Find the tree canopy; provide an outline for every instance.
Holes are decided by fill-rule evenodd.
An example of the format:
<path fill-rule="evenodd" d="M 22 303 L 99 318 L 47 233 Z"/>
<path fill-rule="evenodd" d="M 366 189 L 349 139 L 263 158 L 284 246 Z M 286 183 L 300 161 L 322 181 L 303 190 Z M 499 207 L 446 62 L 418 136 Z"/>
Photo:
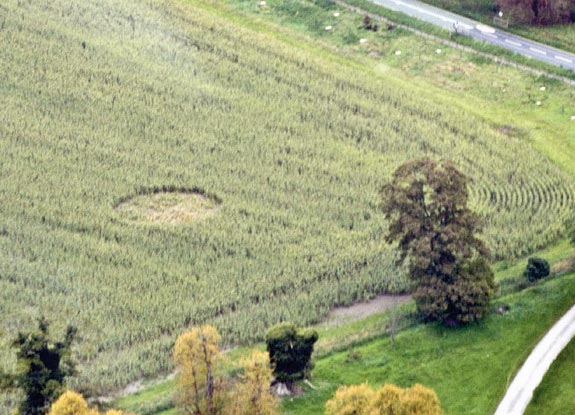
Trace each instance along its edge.
<path fill-rule="evenodd" d="M 342 386 L 336 392 L 333 398 L 326 402 L 325 415 L 442 415 L 442 411 L 439 399 L 433 390 L 419 384 L 405 389 L 392 384 L 386 384 L 375 390 L 365 383 L 360 385 Z"/>
<path fill-rule="evenodd" d="M 227 378 L 221 369 L 223 360 L 219 347 L 220 336 L 214 327 L 208 325 L 200 327 L 195 327 L 184 333 L 177 339 L 174 351 L 174 358 L 178 371 L 178 387 L 176 398 L 179 408 L 183 414 L 192 415 L 276 415 L 278 411 L 278 403 L 270 390 L 272 374 L 269 355 L 265 352 L 255 351 L 249 357 L 241 359 L 240 364 L 243 368 L 243 374 L 237 379 Z"/>
<path fill-rule="evenodd" d="M 224 392 L 223 379 L 216 376 L 220 361 L 220 351 L 219 346 L 220 336 L 214 327 L 208 325 L 200 327 L 195 327 L 183 334 L 177 339 L 174 350 L 174 361 L 178 370 L 178 390 L 177 399 L 183 412 L 190 415 L 217 415 L 222 413 L 224 403 Z"/>
<path fill-rule="evenodd" d="M 537 24 L 546 25 L 560 23 L 566 23 L 575 21 L 575 3 L 571 0 L 496 0 L 496 4 L 501 11 L 512 19 L 516 23 Z"/>
<path fill-rule="evenodd" d="M 468 194 L 466 177 L 450 162 L 438 163 L 429 159 L 423 159 L 405 163 L 396 170 L 391 181 L 382 188 L 382 209 L 390 224 L 385 238 L 388 243 L 397 242 L 400 254 L 398 264 L 408 261 L 410 277 L 414 284 L 413 296 L 419 310 L 427 320 L 437 320 L 450 324 L 464 323 L 480 319 L 487 312 L 490 298 L 495 290 L 494 275 L 488 262 L 489 252 L 486 246 L 476 235 L 481 229 L 479 217 L 467 207 Z"/>
<path fill-rule="evenodd" d="M 128 415 L 119 410 L 111 409 L 101 414 L 96 408 L 89 408 L 87 403 L 82 395 L 72 390 L 66 390 L 52 405 L 48 415 Z"/>
<path fill-rule="evenodd" d="M 271 393 L 270 387 L 273 376 L 268 353 L 256 350 L 252 352 L 251 356 L 241 359 L 240 364 L 244 369 L 244 373 L 234 390 L 232 398 L 234 403 L 231 413 L 234 415 L 275 415 L 279 413 L 279 404 L 277 400 Z"/>
<path fill-rule="evenodd" d="M 49 410 L 50 406 L 63 391 L 66 377 L 75 374 L 75 367 L 70 355 L 70 350 L 77 331 L 74 327 L 68 326 L 63 341 L 53 342 L 49 339 L 49 322 L 42 316 L 38 324 L 38 331 L 27 333 L 19 333 L 16 339 L 12 342 L 12 347 L 17 349 L 17 360 L 20 372 L 13 375 L 3 374 L 2 387 L 20 389 L 23 393 L 24 397 L 19 407 L 19 415 L 43 415 Z"/>
<path fill-rule="evenodd" d="M 307 374 L 312 368 L 311 356 L 313 352 L 314 345 L 318 338 L 318 333 L 314 330 L 297 328 L 293 323 L 285 322 L 276 325 L 269 329 L 266 334 L 265 339 L 271 362 L 274 368 L 274 374 L 278 382 L 289 384 L 295 381 L 303 380 Z"/>

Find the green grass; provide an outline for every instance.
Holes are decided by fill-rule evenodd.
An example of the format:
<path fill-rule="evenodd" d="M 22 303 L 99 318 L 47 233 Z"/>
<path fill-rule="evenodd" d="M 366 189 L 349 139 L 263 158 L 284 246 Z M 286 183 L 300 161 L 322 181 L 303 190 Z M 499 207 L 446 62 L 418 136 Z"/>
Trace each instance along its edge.
<path fill-rule="evenodd" d="M 535 391 L 532 400 L 524 415 L 535 415 L 539 414 L 554 415 L 558 415 L 571 414 L 575 412 L 575 398 L 572 393 L 575 387 L 575 378 L 573 374 L 575 370 L 575 340 L 572 340 L 556 359 L 543 379 L 541 384 Z"/>
<path fill-rule="evenodd" d="M 153 385 L 149 385 L 143 390 L 137 393 L 129 395 L 114 403 L 114 408 L 119 409 L 140 415 L 170 414 L 176 411 L 173 405 L 173 398 L 175 383 L 174 381 L 164 381 Z"/>
<path fill-rule="evenodd" d="M 293 320 L 304 326 L 317 322 L 333 307 L 386 291 L 402 291 L 407 285 L 404 271 L 394 267 L 392 249 L 381 241 L 386 224 L 378 208 L 380 188 L 400 162 L 422 156 L 453 159 L 471 179 L 471 205 L 487 219 L 485 237 L 498 258 L 520 257 L 557 240 L 561 236 L 563 219 L 573 208 L 574 155 L 568 110 L 574 90 L 491 64 L 447 48 L 441 56 L 434 53 L 437 45 L 400 30 L 370 34 L 366 48 L 350 42 L 361 16 L 342 13 L 342 23 L 329 34 L 311 27 L 288 9 L 268 16 L 242 2 L 246 15 L 220 2 L 194 3 L 107 0 L 70 7 L 64 0 L 29 2 L 7 1 L 1 6 L 8 11 L 0 36 L 2 49 L 0 90 L 4 103 L 0 135 L 1 188 L 0 255 L 0 361 L 3 368 L 13 368 L 15 360 L 6 346 L 17 331 L 35 327 L 34 319 L 44 313 L 53 323 L 56 337 L 68 322 L 79 327 L 80 340 L 74 351 L 79 361 L 80 377 L 72 385 L 95 394 L 171 370 L 170 354 L 175 337 L 191 324 L 214 323 L 229 344 L 250 343 L 258 339 L 267 327 L 280 320 Z M 127 198 L 160 186 L 201 190 L 222 200 L 218 213 L 193 224 L 175 227 L 136 223 L 121 216 L 113 207 Z M 299 2 L 318 22 L 334 11 Z M 542 82 L 548 87 L 541 109 L 530 105 Z"/>
<path fill-rule="evenodd" d="M 503 260 L 495 264 L 494 269 L 496 273 L 496 280 L 499 285 L 500 295 L 505 295 L 526 287 L 526 280 L 523 274 L 528 262 L 528 256 L 519 260 Z M 569 240 L 563 240 L 558 243 L 532 255 L 547 260 L 552 266 L 551 275 L 560 275 L 565 272 L 571 271 L 572 261 L 575 259 L 572 245 Z"/>
<path fill-rule="evenodd" d="M 338 353 L 317 361 L 313 376 L 313 383 L 318 389 L 284 403 L 285 414 L 309 415 L 321 414 L 326 400 L 332 396 L 338 386 L 367 382 L 373 385 L 393 383 L 406 387 L 418 382 L 435 389 L 447 414 L 474 414 L 483 415 L 494 411 L 514 373 L 543 334 L 572 304 L 572 299 L 575 292 L 575 274 L 541 284 L 524 292 L 500 298 L 494 305 L 503 304 L 510 306 L 510 310 L 505 316 L 494 313 L 480 324 L 458 329 L 448 329 L 433 325 L 420 326 L 406 331 L 397 336 L 395 345 L 391 346 L 387 337 L 353 348 L 354 358 L 347 352 Z"/>

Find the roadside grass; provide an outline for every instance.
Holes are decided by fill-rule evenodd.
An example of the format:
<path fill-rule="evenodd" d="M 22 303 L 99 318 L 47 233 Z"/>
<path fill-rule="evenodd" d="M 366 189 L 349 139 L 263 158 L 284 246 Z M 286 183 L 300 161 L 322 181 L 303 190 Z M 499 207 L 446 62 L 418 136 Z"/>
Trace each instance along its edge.
<path fill-rule="evenodd" d="M 359 8 L 363 10 L 383 17 L 395 22 L 434 36 L 448 40 L 454 41 L 460 45 L 470 47 L 477 51 L 489 54 L 516 64 L 522 65 L 547 72 L 553 74 L 575 80 L 575 73 L 569 69 L 562 68 L 526 57 L 515 53 L 507 49 L 503 48 L 481 41 L 465 36 L 458 36 L 446 30 L 437 27 L 429 23 L 422 21 L 399 12 L 387 9 L 374 3 L 369 0 L 347 0 L 345 3 Z M 563 33 L 562 28 L 555 28 L 559 33 Z M 313 1 L 319 4 L 323 4 L 323 2 Z M 568 33 L 565 37 L 569 39 L 570 35 Z"/>
<path fill-rule="evenodd" d="M 511 22 L 510 27 L 505 30 L 521 36 L 571 52 L 575 54 L 575 24 L 568 24 L 545 26 L 516 25 Z M 479 21 L 489 25 L 493 25 L 493 19 L 496 15 L 496 11 L 493 0 L 421 0 L 424 2 L 432 5 Z"/>
<path fill-rule="evenodd" d="M 368 380 L 374 384 L 380 383 L 380 377 L 388 373 L 398 382 L 419 379 L 419 373 L 423 368 L 425 373 L 448 373 L 460 379 L 474 376 L 469 367 L 487 353 L 491 334 L 497 338 L 496 346 L 505 344 L 501 334 L 513 324 L 509 337 L 514 336 L 517 329 L 518 337 L 512 343 L 512 349 L 497 359 L 495 374 L 482 374 L 483 379 L 499 379 L 500 383 L 510 381 L 514 372 L 529 353 L 532 347 L 545 332 L 569 301 L 560 295 L 555 309 L 547 310 L 551 314 L 536 327 L 536 321 L 528 321 L 536 313 L 543 299 L 534 294 L 544 287 L 545 293 L 555 291 L 575 292 L 575 274 L 569 273 L 564 276 L 553 276 L 518 293 L 510 294 L 524 287 L 522 274 L 527 262 L 527 257 L 514 261 L 501 261 L 495 264 L 496 279 L 505 293 L 495 301 L 492 308 L 496 309 L 501 305 L 511 306 L 510 315 L 514 316 L 511 322 L 507 322 L 508 317 L 493 313 L 485 322 L 460 329 L 447 329 L 434 325 L 421 325 L 417 320 L 414 303 L 410 302 L 394 309 L 336 327 L 323 323 L 313 327 L 318 330 L 319 338 L 314 355 L 316 363 L 312 382 L 320 391 L 309 391 L 301 398 L 288 399 L 284 402 L 285 414 L 322 414 L 325 400 L 331 396 L 338 382 L 352 383 Z M 175 388 L 175 380 L 152 383 L 140 392 L 117 399 L 109 406 L 145 415 L 171 415 L 173 410 L 172 398 Z M 574 248 L 565 240 L 535 254 L 548 260 L 552 265 L 574 256 Z M 227 371 L 235 371 L 240 358 L 249 354 L 252 347 L 239 347 L 227 353 Z M 464 397 L 478 385 L 444 381 L 442 388 L 449 389 L 459 397 Z M 389 356 L 382 361 L 364 357 L 372 355 L 371 351 L 380 347 L 387 352 L 395 353 L 407 344 L 408 350 L 403 354 Z M 389 346 L 389 326 L 391 318 L 396 319 L 396 346 Z M 501 390 L 490 391 L 482 407 L 496 404 Z M 338 366 L 339 370 L 330 375 L 330 366 Z M 254 347 L 263 350 L 265 346 L 260 342 Z M 394 360 L 394 365 L 388 367 L 386 362 L 390 359 Z M 428 359 L 434 360 L 428 368 L 424 363 Z M 486 372 L 485 365 L 473 370 Z M 446 351 L 454 349 L 456 354 L 452 357 Z M 385 370 L 378 376 L 378 369 L 384 366 Z M 457 359 L 461 356 L 467 356 L 458 364 Z M 459 344 L 469 334 L 472 338 Z M 365 379 L 361 378 L 364 371 L 369 376 Z M 421 352 L 417 352 L 418 344 L 422 344 Z M 506 361 L 514 364 L 505 366 Z M 469 354 L 464 352 L 469 346 Z"/>
<path fill-rule="evenodd" d="M 552 415 L 562 415 L 575 413 L 575 399 L 573 396 L 573 390 L 575 390 L 575 355 L 575 340 L 572 340 L 556 359 L 543 379 L 540 385 L 535 391 L 532 400 L 524 415 L 537 415 L 541 414 Z"/>

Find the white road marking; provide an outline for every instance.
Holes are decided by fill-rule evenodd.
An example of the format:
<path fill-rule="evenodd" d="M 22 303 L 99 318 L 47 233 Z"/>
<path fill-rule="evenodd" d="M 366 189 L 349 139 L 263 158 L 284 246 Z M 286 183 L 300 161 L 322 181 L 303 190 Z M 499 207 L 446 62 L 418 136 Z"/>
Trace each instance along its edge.
<path fill-rule="evenodd" d="M 565 58 L 561 56 L 557 56 L 556 54 L 555 58 L 562 61 L 569 63 L 572 63 L 572 60 Z"/>
<path fill-rule="evenodd" d="M 518 42 L 513 41 L 508 39 L 505 39 L 505 43 L 506 42 L 510 44 L 518 47 L 522 47 L 522 44 Z"/>
<path fill-rule="evenodd" d="M 476 25 L 477 30 L 478 30 L 486 34 L 491 34 L 495 33 L 495 29 L 489 26 L 483 24 L 480 24 Z"/>
<path fill-rule="evenodd" d="M 535 48 L 531 47 L 530 46 L 530 50 L 537 53 L 545 55 L 547 54 L 547 52 L 540 49 Z"/>

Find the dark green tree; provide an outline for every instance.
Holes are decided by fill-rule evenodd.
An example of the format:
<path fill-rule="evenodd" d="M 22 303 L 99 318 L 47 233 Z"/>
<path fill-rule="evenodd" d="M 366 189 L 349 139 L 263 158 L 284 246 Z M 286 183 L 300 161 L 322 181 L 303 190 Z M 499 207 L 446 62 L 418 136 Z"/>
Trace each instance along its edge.
<path fill-rule="evenodd" d="M 467 178 L 450 162 L 437 163 L 427 158 L 405 163 L 396 170 L 390 183 L 382 188 L 382 209 L 390 224 L 385 238 L 388 243 L 397 242 L 400 254 L 398 264 L 404 263 L 408 259 L 409 274 L 414 286 L 413 297 L 419 310 L 428 321 L 438 320 L 446 324 L 459 324 L 478 320 L 487 313 L 490 299 L 495 290 L 494 275 L 488 262 L 489 252 L 485 245 L 476 235 L 481 230 L 479 217 L 468 208 Z"/>
<path fill-rule="evenodd" d="M 68 326 L 63 342 L 51 342 L 49 338 L 49 324 L 43 316 L 39 321 L 38 331 L 30 333 L 19 333 L 17 337 L 12 344 L 13 348 L 17 349 L 17 361 L 19 372 L 14 375 L 3 374 L 0 378 L 3 388 L 10 389 L 19 388 L 23 393 L 24 397 L 19 407 L 19 415 L 42 415 L 48 412 L 50 406 L 64 390 L 64 382 L 66 377 L 74 374 L 74 365 L 70 357 L 70 348 L 76 334 L 76 328 Z"/>
<path fill-rule="evenodd" d="M 528 259 L 528 263 L 524 272 L 524 277 L 528 279 L 530 282 L 534 282 L 549 275 L 550 273 L 550 265 L 547 260 L 541 258 L 533 257 Z"/>
<path fill-rule="evenodd" d="M 313 352 L 314 345 L 318 338 L 318 334 L 315 330 L 307 329 L 299 329 L 292 323 L 285 322 L 274 326 L 267 331 L 265 339 L 271 363 L 274 369 L 274 375 L 277 382 L 285 383 L 289 386 L 292 383 L 299 380 L 303 380 L 312 368 L 311 356 Z"/>

